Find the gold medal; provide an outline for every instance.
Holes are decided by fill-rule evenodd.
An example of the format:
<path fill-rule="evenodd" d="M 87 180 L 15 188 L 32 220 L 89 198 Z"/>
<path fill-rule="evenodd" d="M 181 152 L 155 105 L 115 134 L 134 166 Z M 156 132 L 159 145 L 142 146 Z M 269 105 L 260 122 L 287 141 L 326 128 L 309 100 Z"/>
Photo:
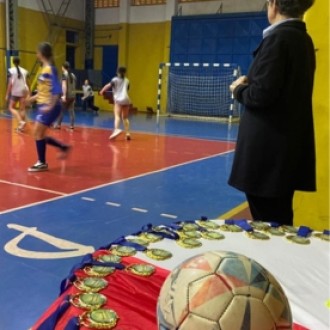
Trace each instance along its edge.
<path fill-rule="evenodd" d="M 94 277 L 87 277 L 87 278 L 75 280 L 73 284 L 77 288 L 81 291 L 86 292 L 98 292 L 105 288 L 108 284 L 108 283 L 105 279 Z"/>
<path fill-rule="evenodd" d="M 197 224 L 191 223 L 181 223 L 182 227 L 182 231 L 195 231 L 199 229 L 199 226 Z"/>
<path fill-rule="evenodd" d="M 145 253 L 149 258 L 157 260 L 164 260 L 168 259 L 172 257 L 172 253 L 168 251 L 161 249 L 149 249 L 145 251 Z"/>
<path fill-rule="evenodd" d="M 214 231 L 204 231 L 206 232 L 202 232 L 201 234 L 204 239 L 211 240 L 220 240 L 225 238 L 226 237 L 222 234 Z"/>
<path fill-rule="evenodd" d="M 111 253 L 117 256 L 124 257 L 134 256 L 136 253 L 136 249 L 132 247 L 127 246 L 123 246 L 117 245 L 117 246 L 111 249 Z"/>
<path fill-rule="evenodd" d="M 115 272 L 116 269 L 113 267 L 95 266 L 87 266 L 83 269 L 86 274 L 90 276 L 101 277 L 105 277 Z"/>
<path fill-rule="evenodd" d="M 270 225 L 264 222 L 260 221 L 253 221 L 249 223 L 254 229 L 263 231 L 269 229 L 270 227 Z"/>
<path fill-rule="evenodd" d="M 298 231 L 299 230 L 295 227 L 287 225 L 283 225 L 279 228 L 281 229 L 286 233 L 292 234 L 296 234 Z"/>
<path fill-rule="evenodd" d="M 202 244 L 199 240 L 192 238 L 184 238 L 177 241 L 176 241 L 178 245 L 180 245 L 182 247 L 191 249 L 192 248 L 197 248 L 201 246 L 202 246 Z"/>
<path fill-rule="evenodd" d="M 250 231 L 252 232 L 246 232 L 246 234 L 249 238 L 253 239 L 262 240 L 267 240 L 271 238 L 267 235 L 263 233 L 254 231 Z"/>
<path fill-rule="evenodd" d="M 90 310 L 98 309 L 100 308 L 106 303 L 107 299 L 104 295 L 97 293 L 81 293 L 79 294 L 73 295 L 70 299 L 70 303 L 76 307 L 85 309 Z"/>
<path fill-rule="evenodd" d="M 119 263 L 123 260 L 122 259 L 120 256 L 112 254 L 105 254 L 107 255 L 102 255 L 98 257 L 97 256 L 97 261 L 103 262 L 106 263 Z"/>
<path fill-rule="evenodd" d="M 131 238 L 127 239 L 127 241 L 137 244 L 144 246 L 148 246 L 149 244 L 150 243 L 146 240 L 141 238 Z"/>
<path fill-rule="evenodd" d="M 103 308 L 104 309 L 99 309 L 91 311 L 88 311 L 84 313 L 79 317 L 80 323 L 82 325 L 89 328 L 96 329 L 113 329 L 116 325 L 118 321 L 119 318 L 117 314 L 114 310 Z"/>
<path fill-rule="evenodd" d="M 156 270 L 154 266 L 147 264 L 132 264 L 127 267 L 127 270 L 136 275 L 141 276 L 147 277 L 152 275 L 155 271 Z"/>
<path fill-rule="evenodd" d="M 163 239 L 160 235 L 152 234 L 154 233 L 149 233 L 145 232 L 147 233 L 142 233 L 138 236 L 142 239 L 150 243 L 154 243 L 162 240 Z"/>
<path fill-rule="evenodd" d="M 243 230 L 242 228 L 236 225 L 230 225 L 224 224 L 220 226 L 220 230 L 227 232 L 242 232 Z"/>
<path fill-rule="evenodd" d="M 193 238 L 197 239 L 202 237 L 201 233 L 197 231 L 179 231 L 178 233 L 181 238 Z"/>
<path fill-rule="evenodd" d="M 322 233 L 316 233 L 312 236 L 318 238 L 325 241 L 330 242 L 330 235 L 329 235 Z"/>
<path fill-rule="evenodd" d="M 208 220 L 204 221 L 200 220 L 197 220 L 196 223 L 201 227 L 208 229 L 214 230 L 219 229 L 220 226 L 216 223 L 213 221 Z"/>
<path fill-rule="evenodd" d="M 288 240 L 292 242 L 297 244 L 306 245 L 310 244 L 310 239 L 308 238 L 296 235 L 290 235 L 286 237 L 287 239 Z"/>
<path fill-rule="evenodd" d="M 271 227 L 266 230 L 265 231 L 265 232 L 270 234 L 274 236 L 283 236 L 286 234 L 279 228 Z"/>

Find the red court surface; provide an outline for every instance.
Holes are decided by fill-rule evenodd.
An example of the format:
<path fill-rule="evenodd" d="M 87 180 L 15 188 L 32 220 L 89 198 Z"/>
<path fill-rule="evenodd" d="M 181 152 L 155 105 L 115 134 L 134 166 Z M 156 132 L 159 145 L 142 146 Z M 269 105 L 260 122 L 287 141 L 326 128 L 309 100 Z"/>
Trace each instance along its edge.
<path fill-rule="evenodd" d="M 26 134 L 19 134 L 13 131 L 12 120 L 0 119 L 1 142 L 0 157 L 1 161 L 0 166 L 0 211 L 6 210 L 95 187 L 101 185 L 161 170 L 169 167 L 192 162 L 197 160 L 232 151 L 235 143 L 177 137 L 138 133 L 133 133 L 131 142 L 125 141 L 123 134 L 114 143 L 108 140 L 110 132 L 109 130 L 78 127 L 73 133 L 64 128 L 60 131 L 50 130 L 50 134 L 73 147 L 69 160 L 63 161 L 57 160 L 57 151 L 48 146 L 47 159 L 50 171 L 39 173 L 28 173 L 27 168 L 37 160 L 34 140 L 31 138 L 29 126 Z"/>

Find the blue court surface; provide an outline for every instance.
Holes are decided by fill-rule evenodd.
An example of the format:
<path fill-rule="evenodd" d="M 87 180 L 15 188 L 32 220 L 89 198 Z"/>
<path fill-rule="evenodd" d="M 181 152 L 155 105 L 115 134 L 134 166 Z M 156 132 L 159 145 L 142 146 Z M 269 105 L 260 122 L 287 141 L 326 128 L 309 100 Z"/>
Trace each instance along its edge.
<path fill-rule="evenodd" d="M 233 157 L 233 147 L 227 152 L 223 152 L 147 172 L 94 187 L 9 210 L 5 210 L 0 213 L 0 243 L 2 247 L 0 254 L 0 291 L 0 330 L 25 330 L 32 326 L 40 316 L 58 295 L 60 282 L 69 272 L 73 265 L 80 261 L 83 255 L 123 235 L 132 233 L 149 223 L 158 224 L 172 222 L 176 220 L 189 220 L 204 216 L 216 218 L 245 201 L 244 195 L 227 185 Z M 156 118 L 140 115 L 132 117 L 132 131 L 153 135 L 175 136 L 183 139 L 190 138 L 222 142 L 235 141 L 237 133 L 237 125 L 228 126 L 228 124 L 167 118 L 163 117 L 157 126 Z M 94 130 L 111 130 L 113 123 L 112 115 L 106 111 L 96 115 L 90 112 L 84 113 L 78 111 L 76 123 L 79 129 Z M 8 120 L 7 115 L 3 114 L 0 120 Z M 91 166 L 90 171 L 98 171 L 96 167 Z M 129 143 L 134 147 L 134 139 Z M 80 180 L 89 180 L 83 176 Z M 151 152 L 149 157 L 156 157 Z"/>

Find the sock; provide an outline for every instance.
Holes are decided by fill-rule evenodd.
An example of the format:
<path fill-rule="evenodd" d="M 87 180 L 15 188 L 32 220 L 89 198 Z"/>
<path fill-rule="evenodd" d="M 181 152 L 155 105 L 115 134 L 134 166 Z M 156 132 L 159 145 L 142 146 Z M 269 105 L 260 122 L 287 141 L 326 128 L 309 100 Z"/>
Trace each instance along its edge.
<path fill-rule="evenodd" d="M 62 143 L 51 137 L 45 137 L 45 143 L 58 148 L 62 150 L 66 149 L 67 147 L 67 146 L 62 144 Z"/>
<path fill-rule="evenodd" d="M 46 143 L 45 139 L 41 139 L 43 140 L 36 140 L 36 144 L 38 156 L 38 160 L 42 163 L 46 163 Z"/>

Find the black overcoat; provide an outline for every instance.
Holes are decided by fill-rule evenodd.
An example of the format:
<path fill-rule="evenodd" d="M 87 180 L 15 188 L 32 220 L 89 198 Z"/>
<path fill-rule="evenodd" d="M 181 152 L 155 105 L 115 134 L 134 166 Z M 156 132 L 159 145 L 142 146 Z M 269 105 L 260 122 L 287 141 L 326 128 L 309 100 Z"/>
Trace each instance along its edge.
<path fill-rule="evenodd" d="M 248 85 L 239 85 L 234 91 L 235 98 L 246 107 L 241 118 L 236 148 L 232 170 L 229 180 L 229 184 L 246 193 L 263 197 L 280 197 L 295 190 L 312 191 L 316 190 L 314 133 L 312 107 L 312 96 L 315 67 L 315 52 L 312 40 L 307 33 L 305 23 L 301 21 L 296 20 L 284 22 L 276 27 L 268 36 L 264 38 L 258 49 L 254 53 L 254 59 L 248 74 Z"/>

